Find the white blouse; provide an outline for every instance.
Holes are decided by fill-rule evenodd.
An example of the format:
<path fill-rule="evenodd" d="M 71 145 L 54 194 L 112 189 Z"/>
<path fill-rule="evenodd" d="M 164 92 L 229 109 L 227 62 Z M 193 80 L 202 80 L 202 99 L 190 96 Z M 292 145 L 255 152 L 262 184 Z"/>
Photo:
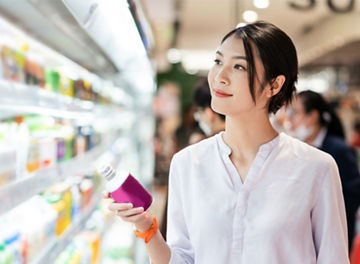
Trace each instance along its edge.
<path fill-rule="evenodd" d="M 231 150 L 224 142 L 221 133 L 188 147 L 174 155 L 170 168 L 167 242 L 172 250 L 170 263 L 229 264 L 349 264 L 348 257 L 346 219 L 340 179 L 336 163 L 331 156 L 283 133 L 271 141 L 261 146 L 243 184 L 235 167 L 229 157 Z"/>

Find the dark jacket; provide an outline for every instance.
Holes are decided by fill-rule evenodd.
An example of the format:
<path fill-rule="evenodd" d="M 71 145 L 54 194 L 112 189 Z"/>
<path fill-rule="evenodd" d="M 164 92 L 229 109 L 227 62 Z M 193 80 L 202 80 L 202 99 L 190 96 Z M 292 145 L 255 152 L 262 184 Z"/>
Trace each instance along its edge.
<path fill-rule="evenodd" d="M 342 138 L 336 136 L 330 135 L 326 135 L 323 143 L 320 149 L 330 154 L 335 160 L 338 166 L 343 190 L 346 211 L 348 226 L 349 246 L 350 248 L 355 234 L 356 212 L 359 207 L 360 203 L 360 175 L 358 167 L 357 158 L 355 150 L 350 147 Z"/>

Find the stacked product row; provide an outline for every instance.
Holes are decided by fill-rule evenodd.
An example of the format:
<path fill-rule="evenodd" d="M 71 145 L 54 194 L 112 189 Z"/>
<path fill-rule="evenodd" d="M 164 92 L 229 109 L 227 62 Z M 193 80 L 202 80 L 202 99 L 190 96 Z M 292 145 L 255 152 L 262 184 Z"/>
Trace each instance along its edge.
<path fill-rule="evenodd" d="M 12 210 L 8 213 L 0 217 L 0 226 L 6 226 L 6 229 L 1 229 L 0 236 L 0 264 L 17 263 L 29 263 L 37 257 L 49 242 L 56 237 L 62 235 L 75 219 L 76 221 L 83 211 L 87 209 L 91 203 L 95 191 L 99 184 L 99 180 L 97 176 L 93 175 L 78 176 L 62 183 L 57 184 L 39 195 L 33 197 Z"/>
<path fill-rule="evenodd" d="M 79 78 L 77 79 L 71 78 L 64 73 L 50 67 L 46 67 L 37 62 L 35 58 L 31 58 L 31 56 L 27 56 L 27 53 L 26 49 L 20 50 L 15 50 L 3 44 L 0 48 L 0 79 L 4 79 L 29 85 L 35 85 L 41 88 L 68 96 L 84 100 L 87 100 L 99 103 L 108 103 L 110 99 L 107 99 L 98 92 L 101 87 L 101 83 Z"/>
<path fill-rule="evenodd" d="M 101 233 L 97 230 L 89 230 L 91 231 L 86 230 L 81 232 L 75 237 L 71 243 L 66 249 L 65 251 L 60 254 L 55 263 L 56 264 L 66 264 L 79 263 L 94 264 L 99 263 L 100 252 L 101 248 L 100 249 Z"/>
<path fill-rule="evenodd" d="M 49 117 L 33 115 L 19 117 L 13 118 L 0 122 L 0 186 L 15 180 L 22 179 L 31 173 L 41 169 L 50 167 L 56 164 L 82 155 L 101 143 L 103 135 L 96 131 L 92 125 L 77 125 L 66 120 Z"/>

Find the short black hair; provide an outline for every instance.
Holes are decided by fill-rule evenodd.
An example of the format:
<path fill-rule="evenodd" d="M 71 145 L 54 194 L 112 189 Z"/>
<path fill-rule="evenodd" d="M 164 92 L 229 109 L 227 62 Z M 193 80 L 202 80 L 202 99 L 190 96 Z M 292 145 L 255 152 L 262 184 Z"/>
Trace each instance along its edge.
<path fill-rule="evenodd" d="M 310 90 L 306 90 L 301 92 L 297 95 L 304 108 L 305 113 L 308 114 L 312 111 L 317 111 L 319 115 L 320 120 L 319 120 L 321 127 L 327 127 L 327 133 L 331 135 L 337 136 L 345 139 L 345 135 L 343 127 L 341 121 L 334 110 L 328 102 L 324 98 L 321 94 Z"/>
<path fill-rule="evenodd" d="M 208 107 L 211 108 L 211 94 L 210 89 L 207 78 L 203 78 L 202 80 L 201 78 L 195 89 L 194 94 L 193 96 L 195 105 L 199 107 L 204 108 Z M 215 113 L 223 120 L 225 120 L 225 116 L 216 112 Z"/>
<path fill-rule="evenodd" d="M 250 43 L 252 43 L 257 49 L 265 71 L 264 78 L 261 85 L 261 91 L 263 90 L 266 84 L 273 81 L 273 79 L 280 75 L 284 75 L 286 79 L 280 92 L 271 98 L 269 103 L 268 110 L 269 113 L 274 113 L 284 105 L 289 105 L 296 90 L 295 84 L 298 78 L 298 61 L 295 47 L 289 36 L 284 32 L 273 24 L 263 21 L 258 21 L 235 29 L 226 34 L 222 40 L 221 44 L 228 38 L 234 34 L 238 38 L 242 39 L 248 64 L 248 68 L 249 86 L 253 101 L 256 103 L 255 98 L 254 77 L 255 79 L 256 71 L 254 60 L 254 50 L 252 50 Z"/>

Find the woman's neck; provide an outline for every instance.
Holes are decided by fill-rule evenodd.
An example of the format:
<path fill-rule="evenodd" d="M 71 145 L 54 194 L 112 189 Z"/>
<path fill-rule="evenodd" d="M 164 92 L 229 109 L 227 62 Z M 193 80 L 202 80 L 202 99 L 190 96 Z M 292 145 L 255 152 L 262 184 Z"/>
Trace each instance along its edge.
<path fill-rule="evenodd" d="M 212 126 L 213 135 L 214 134 L 216 134 L 220 132 L 225 130 L 225 121 L 223 121 L 220 117 L 216 119 L 215 120 Z"/>
<path fill-rule="evenodd" d="M 265 113 L 259 113 L 259 114 L 243 116 L 226 116 L 225 132 L 223 138 L 225 142 L 232 150 L 232 155 L 237 158 L 248 160 L 252 160 L 256 155 L 261 145 L 270 141 L 275 138 L 279 133 L 272 127 L 267 114 Z"/>

